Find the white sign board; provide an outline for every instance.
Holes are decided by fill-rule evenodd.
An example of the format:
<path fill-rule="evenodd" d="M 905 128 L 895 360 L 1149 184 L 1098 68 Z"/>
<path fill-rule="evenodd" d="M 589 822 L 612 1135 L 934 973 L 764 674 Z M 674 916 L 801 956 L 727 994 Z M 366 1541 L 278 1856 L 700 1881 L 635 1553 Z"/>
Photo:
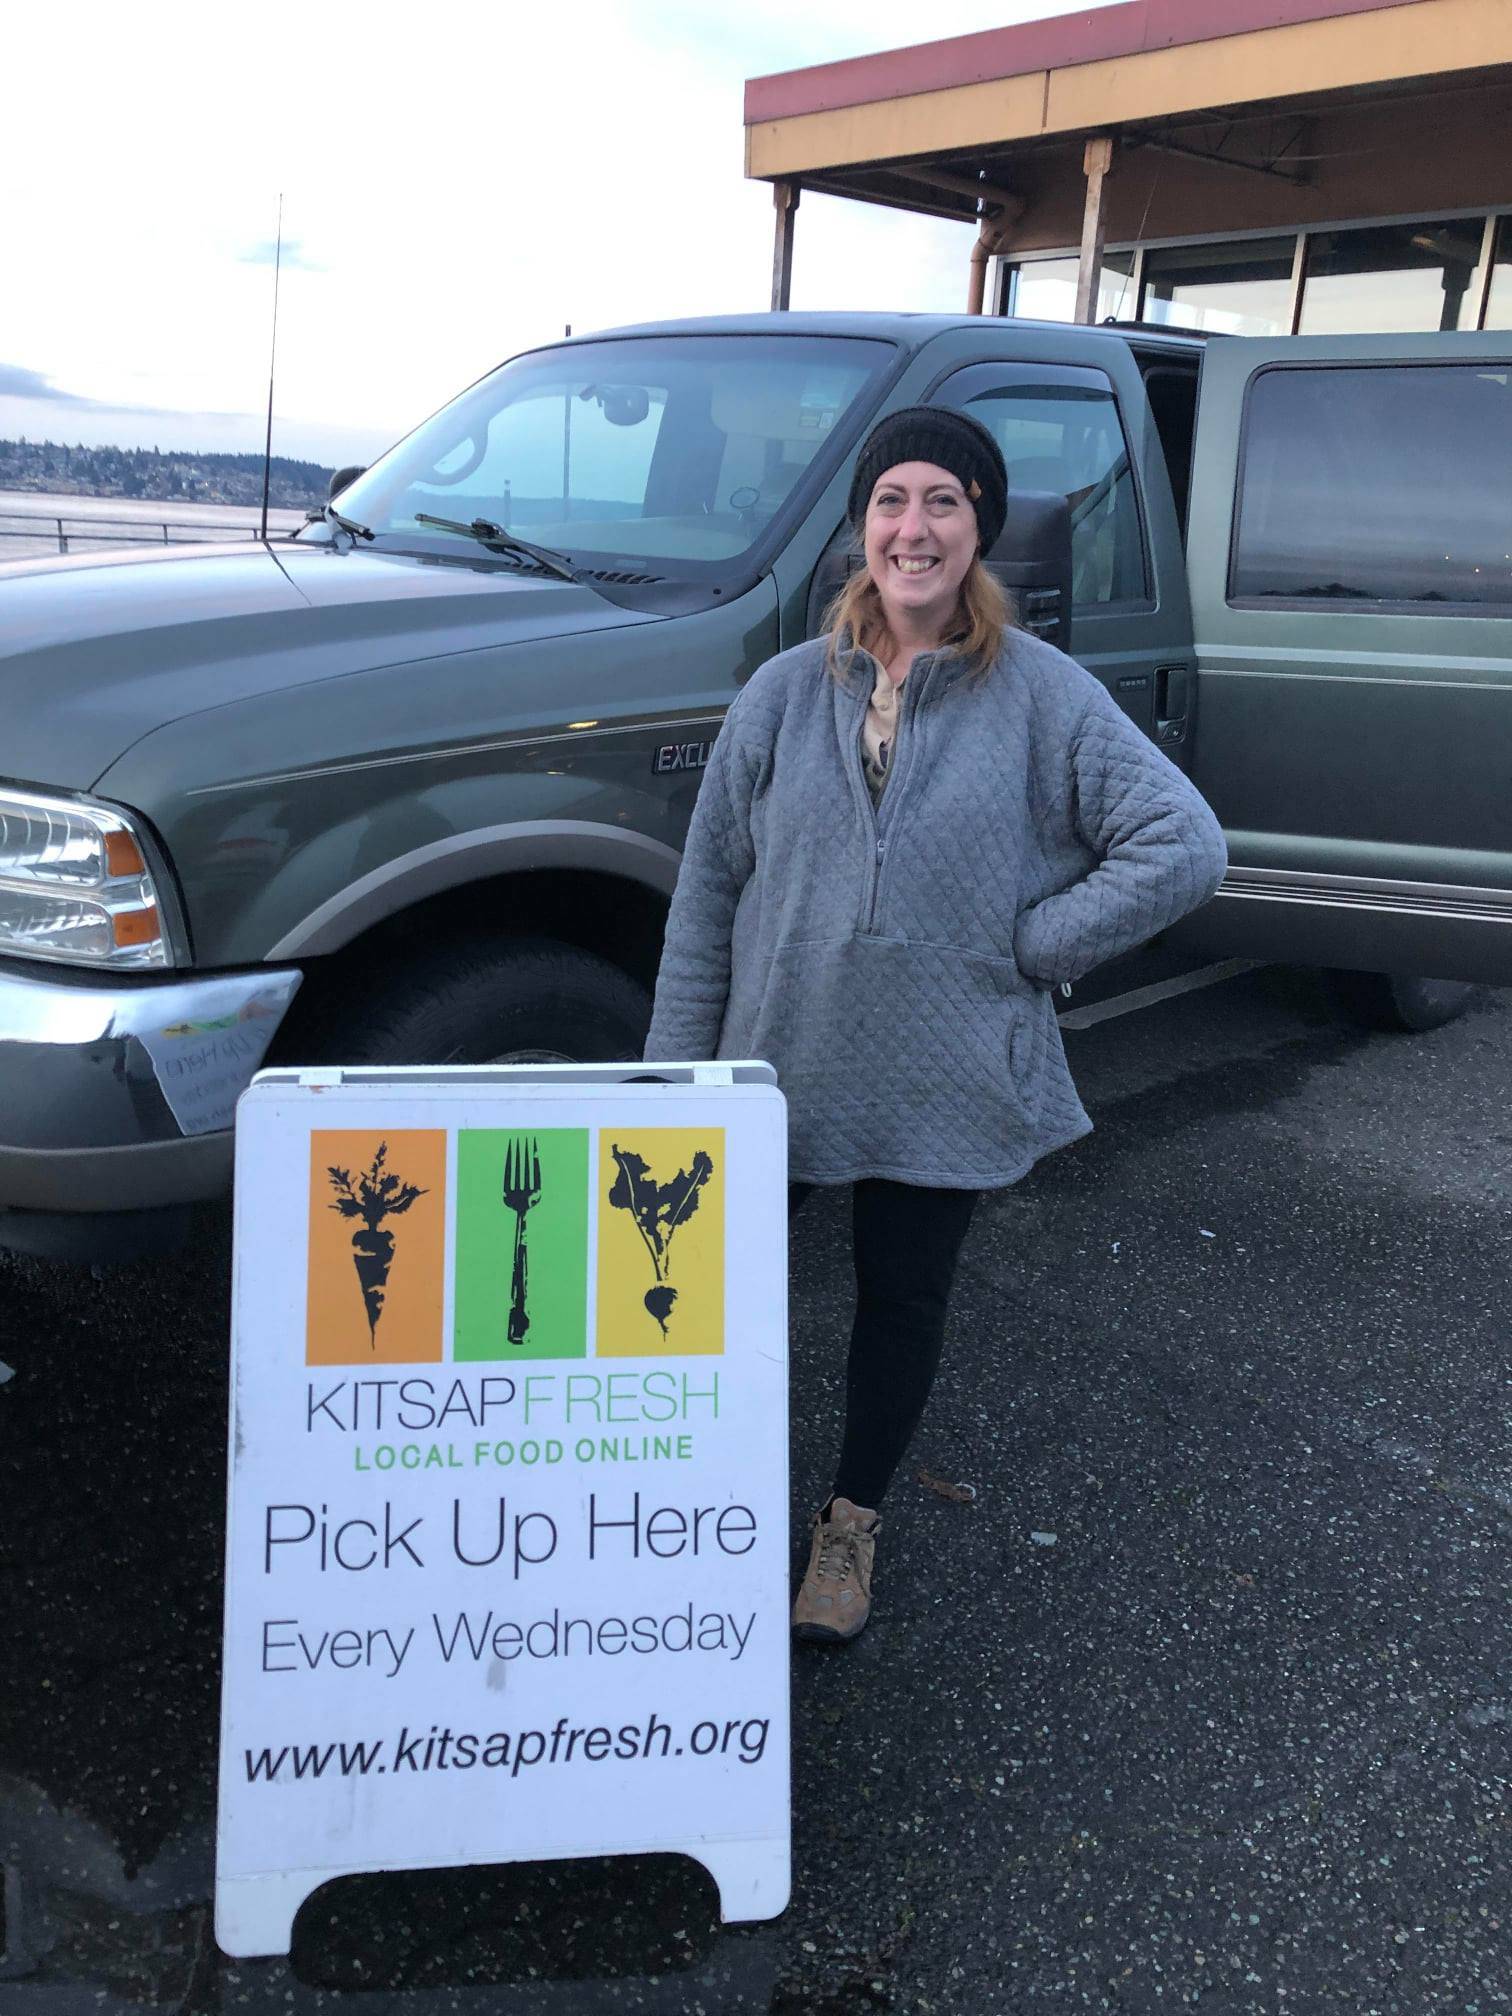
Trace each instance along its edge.
<path fill-rule="evenodd" d="M 637 1066 L 261 1074 L 239 1105 L 216 1935 L 238 1957 L 287 1952 L 297 1907 L 321 1884 L 346 1873 L 617 1853 L 682 1850 L 711 1870 L 726 1918 L 769 1918 L 784 1909 L 790 1885 L 785 1105 L 765 1066 L 657 1068 L 679 1083 L 625 1083 Z"/>

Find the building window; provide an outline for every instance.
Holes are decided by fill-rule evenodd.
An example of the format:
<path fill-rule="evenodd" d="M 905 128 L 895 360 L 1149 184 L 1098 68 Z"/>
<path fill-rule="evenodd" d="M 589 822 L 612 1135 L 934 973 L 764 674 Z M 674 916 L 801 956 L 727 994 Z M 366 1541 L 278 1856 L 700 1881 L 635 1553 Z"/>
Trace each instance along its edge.
<path fill-rule="evenodd" d="M 1413 332 L 1473 328 L 1476 307 L 1471 283 L 1480 257 L 1484 218 L 1470 218 L 1309 233 L 1299 330 L 1304 334 Z"/>
<path fill-rule="evenodd" d="M 1026 319 L 1074 321 L 1079 260 L 1075 257 L 1028 261 L 1012 269 L 1007 314 Z M 1134 253 L 1107 253 L 1101 270 L 1095 319 L 1132 318 L 1136 312 L 1132 282 Z"/>
<path fill-rule="evenodd" d="M 1142 315 L 1148 321 L 1213 332 L 1251 336 L 1290 334 L 1295 237 L 1272 237 L 1226 243 L 1178 246 L 1150 250 L 1145 258 Z"/>
<path fill-rule="evenodd" d="M 1508 605 L 1512 600 L 1512 374 L 1496 366 L 1469 364 L 1356 367 L 1274 367 L 1258 372 L 1247 394 L 1242 434 L 1241 486 L 1230 592 L 1235 599 L 1283 598 L 1340 607 L 1359 602 L 1394 605 Z"/>
<path fill-rule="evenodd" d="M 1512 329 L 1512 215 L 1500 218 L 1495 241 L 1492 271 L 1484 324 L 1487 329 Z"/>

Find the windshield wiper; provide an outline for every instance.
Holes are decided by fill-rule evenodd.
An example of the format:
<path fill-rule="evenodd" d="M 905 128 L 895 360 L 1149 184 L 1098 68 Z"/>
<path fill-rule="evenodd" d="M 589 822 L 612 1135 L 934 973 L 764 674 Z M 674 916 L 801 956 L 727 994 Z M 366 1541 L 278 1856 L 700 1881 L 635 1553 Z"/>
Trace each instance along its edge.
<path fill-rule="evenodd" d="M 358 538 L 371 541 L 377 536 L 371 529 L 339 512 L 329 500 L 319 507 L 307 511 L 305 515 L 306 523 L 328 521 L 349 534 L 354 540 Z"/>
<path fill-rule="evenodd" d="M 457 521 L 417 511 L 416 522 L 472 538 L 485 545 L 507 553 L 516 553 L 528 558 L 558 578 L 576 583 L 581 578 L 566 557 L 550 549 L 534 545 L 493 522 L 480 517 L 468 522 Z"/>

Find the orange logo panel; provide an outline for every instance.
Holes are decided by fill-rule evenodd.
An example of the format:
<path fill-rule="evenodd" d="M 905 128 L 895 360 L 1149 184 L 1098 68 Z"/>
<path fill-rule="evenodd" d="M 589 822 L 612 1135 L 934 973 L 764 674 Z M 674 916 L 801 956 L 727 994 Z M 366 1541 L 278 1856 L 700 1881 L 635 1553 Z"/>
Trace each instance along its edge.
<path fill-rule="evenodd" d="M 311 1136 L 306 1364 L 403 1364 L 441 1361 L 443 1350 L 446 1131 L 393 1129 L 381 1131 L 315 1131 Z"/>

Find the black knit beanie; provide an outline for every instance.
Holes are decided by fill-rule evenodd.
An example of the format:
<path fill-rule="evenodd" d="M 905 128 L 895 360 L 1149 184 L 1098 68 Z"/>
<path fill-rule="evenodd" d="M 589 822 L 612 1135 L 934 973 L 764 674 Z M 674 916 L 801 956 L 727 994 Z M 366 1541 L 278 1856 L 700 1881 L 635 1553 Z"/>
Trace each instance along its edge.
<path fill-rule="evenodd" d="M 870 497 L 879 477 L 897 464 L 915 461 L 933 463 L 956 477 L 975 506 L 982 553 L 990 551 L 1001 534 L 1006 517 L 1007 473 L 1003 455 L 989 431 L 979 422 L 959 412 L 942 407 L 916 406 L 891 413 L 878 423 L 860 448 L 848 500 L 848 519 L 859 532 L 863 526 Z"/>

